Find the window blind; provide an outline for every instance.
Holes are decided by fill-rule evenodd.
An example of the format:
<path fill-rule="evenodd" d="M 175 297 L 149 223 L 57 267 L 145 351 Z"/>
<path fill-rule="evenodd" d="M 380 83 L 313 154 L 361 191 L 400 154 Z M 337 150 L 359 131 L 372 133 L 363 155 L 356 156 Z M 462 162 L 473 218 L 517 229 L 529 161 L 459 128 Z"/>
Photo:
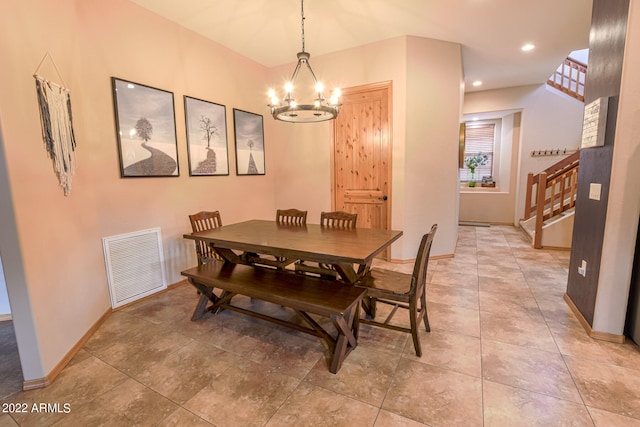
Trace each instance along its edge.
<path fill-rule="evenodd" d="M 493 159 L 495 132 L 495 124 L 467 124 L 465 131 L 465 158 L 479 154 L 487 155 L 487 160 L 486 165 L 478 166 L 475 171 L 475 180 L 480 181 L 483 176 L 492 176 L 493 164 Z M 471 178 L 471 172 L 465 165 L 460 171 L 460 181 L 469 181 Z"/>

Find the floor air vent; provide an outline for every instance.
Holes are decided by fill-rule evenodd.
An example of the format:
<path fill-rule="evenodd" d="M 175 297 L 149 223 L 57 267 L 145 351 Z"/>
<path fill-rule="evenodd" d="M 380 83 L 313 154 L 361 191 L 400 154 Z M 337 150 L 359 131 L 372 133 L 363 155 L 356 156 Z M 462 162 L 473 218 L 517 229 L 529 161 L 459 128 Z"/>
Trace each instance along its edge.
<path fill-rule="evenodd" d="M 113 309 L 167 288 L 166 282 L 162 244 L 160 228 L 152 229 L 103 238 L 103 247 L 112 305 Z"/>

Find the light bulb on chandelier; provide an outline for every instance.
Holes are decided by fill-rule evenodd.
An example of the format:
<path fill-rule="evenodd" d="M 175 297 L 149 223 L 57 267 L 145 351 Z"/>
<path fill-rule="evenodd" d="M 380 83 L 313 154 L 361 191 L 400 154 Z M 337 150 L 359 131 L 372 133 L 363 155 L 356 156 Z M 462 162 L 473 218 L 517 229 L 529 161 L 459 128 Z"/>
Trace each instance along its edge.
<path fill-rule="evenodd" d="M 270 102 L 268 106 L 274 119 L 283 121 L 296 123 L 319 122 L 333 119 L 337 117 L 339 111 L 341 94 L 340 89 L 335 89 L 328 101 L 324 95 L 324 85 L 318 81 L 309 63 L 310 54 L 305 51 L 304 26 L 304 0 L 301 0 L 302 32 L 302 51 L 297 54 L 298 61 L 290 81 L 286 83 L 284 96 L 280 100 L 274 90 L 270 89 L 268 95 Z M 303 104 L 298 103 L 293 97 L 293 93 L 298 74 L 303 65 L 308 70 L 314 83 L 315 99 L 313 103 Z"/>

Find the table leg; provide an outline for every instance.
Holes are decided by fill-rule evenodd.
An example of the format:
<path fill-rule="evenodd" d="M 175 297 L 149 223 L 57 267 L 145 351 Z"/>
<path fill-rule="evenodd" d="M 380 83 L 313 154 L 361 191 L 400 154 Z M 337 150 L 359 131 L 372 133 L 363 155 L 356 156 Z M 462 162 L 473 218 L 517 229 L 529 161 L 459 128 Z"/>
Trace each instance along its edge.
<path fill-rule="evenodd" d="M 360 279 L 354 268 L 352 264 L 348 263 L 337 263 L 333 265 L 335 269 L 344 281 L 346 283 L 350 284 L 354 284 Z"/>
<path fill-rule="evenodd" d="M 359 278 L 362 278 L 363 277 L 370 271 L 371 265 L 370 263 L 366 264 L 363 264 L 359 265 L 357 274 Z"/>
<path fill-rule="evenodd" d="M 214 251 L 224 260 L 231 263 L 236 264 L 243 263 L 240 256 L 239 256 L 234 252 L 230 249 L 217 247 L 213 247 Z"/>
<path fill-rule="evenodd" d="M 362 306 L 364 313 L 367 318 L 372 319 L 376 317 L 377 308 L 377 303 L 376 299 L 368 296 L 365 296 L 362 300 Z"/>

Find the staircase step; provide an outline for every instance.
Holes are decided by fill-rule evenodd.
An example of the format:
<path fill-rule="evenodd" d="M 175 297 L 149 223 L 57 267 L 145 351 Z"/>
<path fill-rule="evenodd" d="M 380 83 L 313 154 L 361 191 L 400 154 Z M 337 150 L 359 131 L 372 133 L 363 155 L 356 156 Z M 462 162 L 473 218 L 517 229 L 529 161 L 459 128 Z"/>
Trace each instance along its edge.
<path fill-rule="evenodd" d="M 533 222 L 529 220 L 521 220 L 520 223 L 520 228 L 528 237 L 532 242 L 535 234 L 535 217 Z"/>
<path fill-rule="evenodd" d="M 543 235 L 544 237 L 545 230 L 549 229 L 556 224 L 568 219 L 575 214 L 575 208 L 571 209 L 563 212 L 547 220 L 543 224 Z M 533 242 L 535 235 L 535 224 L 536 220 L 535 216 L 526 220 L 521 220 L 519 224 L 520 228 L 529 239 Z M 543 241 L 546 240 L 543 236 Z M 550 231 L 546 231 L 547 233 Z"/>
<path fill-rule="evenodd" d="M 554 223 L 557 221 L 562 219 L 568 216 L 576 214 L 575 213 L 575 208 L 571 209 L 563 212 L 551 218 L 550 218 L 543 222 L 543 227 Z"/>

